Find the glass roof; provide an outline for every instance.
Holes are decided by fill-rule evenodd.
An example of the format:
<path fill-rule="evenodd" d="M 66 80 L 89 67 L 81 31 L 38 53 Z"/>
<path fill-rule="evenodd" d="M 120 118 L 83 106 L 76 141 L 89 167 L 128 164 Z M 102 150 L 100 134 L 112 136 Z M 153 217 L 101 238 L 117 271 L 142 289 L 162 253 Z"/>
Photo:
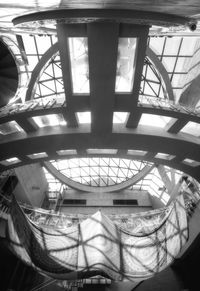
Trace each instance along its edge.
<path fill-rule="evenodd" d="M 34 98 L 38 98 L 50 96 L 54 96 L 59 95 L 64 93 L 64 91 L 62 75 L 59 52 L 56 55 L 52 57 L 48 63 L 46 65 L 41 76 L 40 76 L 39 80 L 35 89 L 35 93 Z"/>
<path fill-rule="evenodd" d="M 118 92 L 130 92 L 132 91 L 135 69 L 135 56 L 137 43 L 137 39 L 135 38 L 119 38 L 118 48 L 118 52 L 117 69 L 116 76 L 115 91 Z"/>
<path fill-rule="evenodd" d="M 152 63 L 148 57 L 146 57 L 144 63 L 144 64 L 141 83 L 140 88 L 140 96 L 154 97 L 159 98 L 168 99 L 168 95 L 167 94 L 165 85 L 161 75 L 160 74 L 156 68 Z"/>
<path fill-rule="evenodd" d="M 179 99 L 182 89 L 187 87 L 189 80 L 185 79 L 188 72 L 188 64 L 195 51 L 198 41 L 198 37 L 191 37 L 187 38 L 174 36 L 170 37 L 165 36 L 161 37 L 150 36 L 148 42 L 149 47 L 152 49 L 164 66 L 170 79 L 175 97 L 175 101 Z M 69 46 L 72 69 L 73 93 L 89 93 L 89 78 L 88 55 L 87 38 L 83 37 L 75 38 L 69 38 Z M 137 38 L 119 38 L 118 57 L 116 76 L 116 92 L 130 92 L 132 88 L 134 76 L 134 65 L 135 51 L 137 44 Z M 36 87 L 34 98 L 56 95 L 64 93 L 59 53 L 55 54 L 46 65 L 39 79 L 38 85 Z M 42 36 L 24 34 L 22 37 L 27 61 L 26 69 L 29 75 L 44 54 L 57 40 L 56 35 L 40 35 Z M 168 98 L 165 85 L 160 72 L 150 60 L 149 57 L 146 57 L 144 64 L 140 89 L 140 95 L 145 96 L 161 98 Z"/>
<path fill-rule="evenodd" d="M 52 163 L 62 174 L 76 182 L 90 186 L 101 187 L 109 186 L 118 184 L 123 182 L 131 178 L 143 169 L 144 166 L 148 164 L 147 162 L 133 161 L 133 160 L 114 158 L 108 158 L 76 158 L 64 160 L 51 161 Z"/>
<path fill-rule="evenodd" d="M 185 84 L 186 78 L 188 71 L 188 65 L 194 53 L 196 44 L 198 43 L 198 37 L 178 37 L 174 36 L 172 37 L 149 37 L 149 45 L 157 55 L 159 59 L 163 64 L 169 76 L 173 89 L 174 94 L 175 96 L 175 100 L 178 100 L 183 88 L 188 84 Z"/>

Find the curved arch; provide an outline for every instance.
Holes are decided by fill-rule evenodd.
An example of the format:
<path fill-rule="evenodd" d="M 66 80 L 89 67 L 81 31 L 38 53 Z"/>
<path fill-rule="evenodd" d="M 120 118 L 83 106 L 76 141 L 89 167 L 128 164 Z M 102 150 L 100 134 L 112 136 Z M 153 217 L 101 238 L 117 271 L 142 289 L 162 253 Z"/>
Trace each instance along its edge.
<path fill-rule="evenodd" d="M 23 24 L 28 22 L 32 22 L 50 20 L 57 20 L 65 22 L 74 23 L 89 22 L 99 20 L 106 20 L 115 21 L 123 23 L 133 23 L 145 25 L 158 25 L 162 26 L 183 25 L 188 25 L 192 23 L 190 22 L 196 23 L 196 19 L 178 15 L 156 12 L 150 11 L 146 11 L 122 9 L 59 9 L 57 10 L 50 10 L 41 12 L 37 12 L 17 17 L 13 19 L 13 24 L 18 25 Z"/>
<path fill-rule="evenodd" d="M 58 42 L 48 49 L 37 64 L 32 72 L 31 77 L 26 95 L 26 101 L 31 100 L 33 97 L 33 93 L 36 83 L 38 80 L 41 73 L 44 68 L 45 65 L 51 57 L 57 53 L 59 48 L 58 47 Z M 162 77 L 165 84 L 168 95 L 170 100 L 174 101 L 174 96 L 173 91 L 169 77 L 167 72 L 164 66 L 159 60 L 157 56 L 154 52 L 150 47 L 147 47 L 146 52 L 146 54 L 151 61 L 159 72 Z"/>
<path fill-rule="evenodd" d="M 26 101 L 31 100 L 33 97 L 33 93 L 36 83 L 38 80 L 41 73 L 44 68 L 44 67 L 48 61 L 52 56 L 58 52 L 58 42 L 57 42 L 48 49 L 37 64 L 32 72 L 31 78 L 29 83 L 28 88 L 26 95 Z"/>
<path fill-rule="evenodd" d="M 126 129 L 107 135 L 103 134 L 98 136 L 94 136 L 90 132 L 89 126 L 85 126 L 75 129 L 64 127 L 44 128 L 28 135 L 20 133 L 18 134 L 14 134 L 0 143 L 0 161 L 15 157 L 19 158 L 20 162 L 16 164 L 9 164 L 5 165 L 1 163 L 0 168 L 1 171 L 26 164 L 52 159 L 57 159 L 61 157 L 56 154 L 56 152 L 62 149 L 77 149 L 78 156 L 88 155 L 85 149 L 94 148 L 98 149 L 107 148 L 115 148 L 119 150 L 123 150 L 124 154 L 119 155 L 130 159 L 130 154 L 127 153 L 127 150 L 139 150 L 148 152 L 141 158 L 144 160 L 156 163 L 160 163 L 182 171 L 200 181 L 200 176 L 199 165 L 195 166 L 186 164 L 182 162 L 185 159 L 191 159 L 199 163 L 199 147 L 200 143 L 198 139 L 185 134 L 172 134 L 163 132 L 163 130 L 154 130 L 148 127 L 138 128 L 134 130 Z M 28 155 L 42 152 L 46 152 L 48 156 L 45 158 L 29 159 Z M 163 153 L 175 156 L 175 158 L 167 160 L 165 159 L 159 159 L 155 157 L 155 153 Z M 132 160 L 134 158 L 131 154 Z"/>
<path fill-rule="evenodd" d="M 146 53 L 149 58 L 155 66 L 161 75 L 165 84 L 168 95 L 170 100 L 174 101 L 174 96 L 173 91 L 169 77 L 167 72 L 164 66 L 160 61 L 154 51 L 148 46 L 146 50 Z"/>
<path fill-rule="evenodd" d="M 129 187 L 143 179 L 155 166 L 153 165 L 151 166 L 147 165 L 138 173 L 128 180 L 118 184 L 109 186 L 101 187 L 97 187 L 85 185 L 75 181 L 67 177 L 54 167 L 51 163 L 52 162 L 44 162 L 44 165 L 49 172 L 57 179 L 62 183 L 67 185 L 74 189 L 87 192 L 98 193 L 106 193 L 123 190 Z"/>

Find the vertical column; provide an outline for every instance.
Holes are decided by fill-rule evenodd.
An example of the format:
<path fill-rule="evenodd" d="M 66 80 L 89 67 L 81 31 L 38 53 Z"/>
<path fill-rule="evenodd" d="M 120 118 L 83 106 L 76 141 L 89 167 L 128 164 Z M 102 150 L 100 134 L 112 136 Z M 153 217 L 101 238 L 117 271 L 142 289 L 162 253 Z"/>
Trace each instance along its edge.
<path fill-rule="evenodd" d="M 91 92 L 90 93 L 91 99 L 90 97 L 91 106 L 92 122 L 91 129 L 93 133 L 108 133 L 112 131 L 112 123 L 114 106 L 115 82 L 116 74 L 117 56 L 118 46 L 119 24 L 115 23 L 89 23 L 88 26 L 88 42 L 89 64 L 90 88 Z"/>

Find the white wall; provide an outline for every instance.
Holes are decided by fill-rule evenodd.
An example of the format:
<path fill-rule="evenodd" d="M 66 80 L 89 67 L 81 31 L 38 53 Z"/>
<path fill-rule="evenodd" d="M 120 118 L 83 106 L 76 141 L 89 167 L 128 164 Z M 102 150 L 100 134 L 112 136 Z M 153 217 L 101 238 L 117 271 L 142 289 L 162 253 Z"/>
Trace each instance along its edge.
<path fill-rule="evenodd" d="M 39 207 L 41 206 L 45 196 L 45 192 L 47 189 L 47 181 L 45 177 L 45 175 L 42 168 L 39 164 L 31 164 L 33 165 L 29 165 L 21 167 L 15 169 L 16 174 L 19 180 L 19 182 L 14 191 L 15 196 L 19 201 L 30 204 L 33 206 Z"/>

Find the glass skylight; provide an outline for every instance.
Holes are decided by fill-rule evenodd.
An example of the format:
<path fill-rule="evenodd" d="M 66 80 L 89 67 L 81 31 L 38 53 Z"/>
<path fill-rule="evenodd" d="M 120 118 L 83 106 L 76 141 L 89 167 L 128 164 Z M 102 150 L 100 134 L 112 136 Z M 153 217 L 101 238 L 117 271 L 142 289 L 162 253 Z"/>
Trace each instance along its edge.
<path fill-rule="evenodd" d="M 69 43 L 70 54 L 71 64 L 72 80 L 73 84 L 73 93 L 84 93 L 88 94 L 90 92 L 89 87 L 89 73 L 88 52 L 88 45 L 87 38 L 79 37 L 80 38 L 73 37 L 75 38 L 70 38 L 68 39 Z"/>
<path fill-rule="evenodd" d="M 175 99 L 177 102 L 181 94 L 185 85 L 185 82 L 191 81 L 185 78 L 187 74 L 189 66 L 192 59 L 197 41 L 197 37 L 191 37 L 187 38 L 176 36 L 171 37 L 149 37 L 149 45 L 154 51 L 158 57 L 163 63 L 168 73 L 170 80 L 172 83 L 173 90 L 175 97 Z M 195 70 L 195 66 L 189 71 L 192 77 L 192 70 Z"/>
<path fill-rule="evenodd" d="M 180 133 L 181 132 L 193 135 L 197 137 L 199 137 L 200 135 L 200 125 L 199 123 L 195 123 L 195 122 L 190 121 L 181 129 Z"/>
<path fill-rule="evenodd" d="M 7 166 L 19 163 L 20 162 L 21 162 L 17 157 L 13 157 L 5 160 L 0 161 L 0 164 Z"/>
<path fill-rule="evenodd" d="M 115 124 L 119 124 L 123 123 L 122 124 L 126 122 L 128 116 L 128 112 L 114 112 L 113 117 L 113 123 Z"/>
<path fill-rule="evenodd" d="M 151 97 L 155 97 L 161 99 L 161 100 L 168 99 L 167 90 L 166 92 L 165 84 L 161 75 L 158 71 L 155 66 L 147 56 L 144 61 L 144 65 L 142 74 L 142 78 L 140 88 L 140 96 L 146 97 L 150 97 L 152 99 Z"/>
<path fill-rule="evenodd" d="M 125 181 L 129 179 L 142 170 L 147 163 L 146 162 L 136 161 L 126 159 L 112 158 L 71 158 L 73 159 L 64 160 L 52 161 L 52 164 L 63 174 L 67 177 L 77 182 L 90 186 L 95 186 L 97 187 L 114 185 Z"/>
<path fill-rule="evenodd" d="M 128 155 L 132 155 L 143 156 L 147 153 L 146 151 L 138 150 L 128 150 L 127 153 Z"/>
<path fill-rule="evenodd" d="M 8 122 L 5 123 L 1 124 L 0 125 L 0 134 L 5 135 L 6 135 L 18 132 L 24 132 L 24 131 L 19 125 L 16 121 L 12 121 Z"/>
<path fill-rule="evenodd" d="M 61 156 L 64 155 L 76 155 L 77 153 L 77 151 L 72 149 L 68 150 L 61 150 L 57 151 L 57 154 Z"/>
<path fill-rule="evenodd" d="M 52 96 L 56 97 L 64 93 L 64 88 L 62 74 L 61 66 L 60 57 L 59 53 L 58 53 L 52 57 L 47 64 L 39 78 L 37 85 L 35 89 L 35 93 L 34 98 L 46 97 L 47 96 Z"/>
<path fill-rule="evenodd" d="M 117 69 L 116 76 L 115 91 L 118 92 L 131 92 L 133 87 L 134 76 L 135 72 L 135 56 L 137 44 L 137 39 L 135 38 L 119 38 L 118 48 L 118 52 Z"/>
<path fill-rule="evenodd" d="M 47 153 L 45 152 L 41 152 L 39 153 L 35 153 L 30 155 L 26 155 L 30 158 L 33 159 L 43 158 L 48 157 Z"/>
<path fill-rule="evenodd" d="M 183 163 L 190 166 L 195 167 L 199 166 L 200 165 L 200 161 L 199 163 L 198 161 L 187 158 L 183 160 Z"/>
<path fill-rule="evenodd" d="M 175 156 L 173 155 L 171 155 L 163 153 L 157 153 L 155 156 L 155 158 L 169 160 L 173 159 Z"/>
<path fill-rule="evenodd" d="M 90 154 L 117 154 L 117 149 L 87 149 L 87 153 Z"/>
<path fill-rule="evenodd" d="M 37 116 L 31 117 L 38 126 L 40 128 L 48 126 L 53 126 L 62 125 L 60 126 L 66 125 L 66 120 L 65 122 L 64 118 L 62 114 L 48 114 L 50 115 Z"/>
<path fill-rule="evenodd" d="M 80 124 L 84 124 L 91 123 L 91 112 L 77 112 L 78 120 Z"/>
<path fill-rule="evenodd" d="M 162 116 L 158 115 L 150 114 L 143 113 L 139 122 L 139 125 L 151 126 L 155 127 L 164 128 L 170 120 L 175 120 L 175 118 L 168 117 L 166 116 Z"/>

